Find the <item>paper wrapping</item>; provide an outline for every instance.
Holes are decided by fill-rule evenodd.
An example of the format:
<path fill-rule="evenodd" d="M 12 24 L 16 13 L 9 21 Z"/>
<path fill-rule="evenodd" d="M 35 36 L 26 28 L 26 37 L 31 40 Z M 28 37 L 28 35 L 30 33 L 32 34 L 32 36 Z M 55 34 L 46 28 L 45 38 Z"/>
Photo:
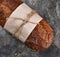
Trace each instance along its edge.
<path fill-rule="evenodd" d="M 13 35 L 23 42 L 25 42 L 28 37 L 37 25 L 43 18 L 40 16 L 35 12 L 34 11 L 34 10 L 29 7 L 29 6 L 24 3 L 23 3 L 17 7 L 8 18 L 8 19 L 4 27 L 7 31 L 8 31 Z"/>

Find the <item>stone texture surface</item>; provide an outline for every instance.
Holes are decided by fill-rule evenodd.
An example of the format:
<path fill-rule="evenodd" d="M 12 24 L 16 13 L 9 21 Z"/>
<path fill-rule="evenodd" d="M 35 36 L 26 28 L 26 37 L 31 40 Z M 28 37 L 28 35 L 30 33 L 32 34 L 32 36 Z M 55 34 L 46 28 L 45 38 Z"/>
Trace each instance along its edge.
<path fill-rule="evenodd" d="M 6 31 L 1 27 L 0 28 L 0 57 L 60 57 L 60 0 L 24 0 L 22 1 L 28 4 L 28 5 L 34 9 L 48 22 L 52 27 L 54 31 L 54 35 L 55 35 L 54 41 L 50 48 L 45 51 L 34 51 L 30 49 L 21 42 L 18 40 L 14 38 L 16 37 L 14 37 Z"/>

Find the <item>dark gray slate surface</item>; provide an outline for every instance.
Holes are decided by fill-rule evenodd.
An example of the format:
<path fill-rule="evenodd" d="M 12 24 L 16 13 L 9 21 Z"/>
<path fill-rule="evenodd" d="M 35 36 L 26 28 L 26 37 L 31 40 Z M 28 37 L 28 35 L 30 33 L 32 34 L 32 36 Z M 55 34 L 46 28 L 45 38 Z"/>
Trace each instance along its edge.
<path fill-rule="evenodd" d="M 42 52 L 40 51 L 34 51 L 30 49 L 21 42 L 16 39 L 14 38 L 16 37 L 14 37 L 6 31 L 1 27 L 0 28 L 0 57 L 60 57 L 60 0 L 23 0 L 24 2 L 28 4 L 28 5 L 34 9 L 48 22 L 52 27 L 54 31 L 55 36 L 54 41 L 50 48 L 47 50 Z"/>

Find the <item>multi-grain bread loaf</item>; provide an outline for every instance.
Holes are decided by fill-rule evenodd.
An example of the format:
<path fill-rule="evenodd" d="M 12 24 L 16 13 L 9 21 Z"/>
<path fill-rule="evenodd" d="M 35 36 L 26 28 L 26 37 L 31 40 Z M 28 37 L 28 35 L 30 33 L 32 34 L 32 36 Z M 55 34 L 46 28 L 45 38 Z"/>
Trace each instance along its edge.
<path fill-rule="evenodd" d="M 37 25 L 34 29 L 26 40 L 25 43 L 26 45 L 34 50 L 45 50 L 52 44 L 54 36 L 53 31 L 50 25 L 43 19 L 38 23 L 40 24 L 37 24 Z M 3 28 L 5 24 L 8 19 L 5 19 L 8 18 L 10 15 L 19 5 L 23 3 L 21 0 L 0 0 L 0 24 Z M 27 27 L 27 29 L 28 29 L 28 28 Z"/>

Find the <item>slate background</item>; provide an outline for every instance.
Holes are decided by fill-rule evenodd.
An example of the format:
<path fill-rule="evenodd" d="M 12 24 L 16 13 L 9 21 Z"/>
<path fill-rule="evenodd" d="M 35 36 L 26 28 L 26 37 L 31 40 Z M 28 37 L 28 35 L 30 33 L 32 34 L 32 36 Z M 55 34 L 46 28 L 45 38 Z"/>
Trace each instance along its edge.
<path fill-rule="evenodd" d="M 45 51 L 35 51 L 30 49 L 21 42 L 19 41 L 9 33 L 6 31 L 0 26 L 0 57 L 60 57 L 60 0 L 24 0 L 22 1 L 28 4 L 28 5 L 34 9 L 48 22 L 52 27 L 54 31 L 55 37 L 54 36 L 54 41 L 50 48 Z"/>

